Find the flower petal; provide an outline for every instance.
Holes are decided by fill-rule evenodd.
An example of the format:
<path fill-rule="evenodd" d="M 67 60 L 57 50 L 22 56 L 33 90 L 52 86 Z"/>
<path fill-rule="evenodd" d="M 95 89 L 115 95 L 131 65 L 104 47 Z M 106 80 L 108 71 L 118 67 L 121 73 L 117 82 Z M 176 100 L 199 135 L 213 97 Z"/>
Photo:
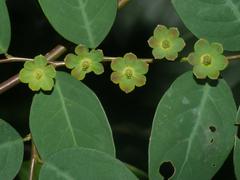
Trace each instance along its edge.
<path fill-rule="evenodd" d="M 103 60 L 104 56 L 103 51 L 101 50 L 91 50 L 90 54 L 90 58 L 94 61 L 97 62 L 101 62 Z"/>
<path fill-rule="evenodd" d="M 189 54 L 187 58 L 188 62 L 192 65 L 196 65 L 200 63 L 198 62 L 196 54 L 192 52 L 192 53 Z"/>
<path fill-rule="evenodd" d="M 167 53 L 166 58 L 168 60 L 173 61 L 178 57 L 178 53 L 176 52 L 170 52 L 172 53 Z"/>
<path fill-rule="evenodd" d="M 33 62 L 35 61 L 28 61 L 24 63 L 24 68 L 30 70 L 32 70 L 36 68 L 37 67 L 35 63 Z"/>
<path fill-rule="evenodd" d="M 41 67 L 42 66 L 48 65 L 47 64 L 48 62 L 45 56 L 41 55 L 39 55 L 34 58 L 34 62 L 36 65 Z"/>
<path fill-rule="evenodd" d="M 131 53 L 127 53 L 124 55 L 124 59 L 129 60 L 137 60 L 137 56 L 135 54 Z"/>
<path fill-rule="evenodd" d="M 209 78 L 214 80 L 218 79 L 218 78 L 220 74 L 221 73 L 217 70 L 213 70 L 215 71 L 210 71 L 208 72 L 208 76 Z"/>
<path fill-rule="evenodd" d="M 65 62 L 66 67 L 70 69 L 72 69 L 77 66 L 80 62 L 80 58 L 77 56 L 73 54 L 68 54 L 65 58 L 64 60 Z"/>
<path fill-rule="evenodd" d="M 134 67 L 134 69 L 137 73 L 142 74 L 146 74 L 147 73 L 149 68 L 149 64 L 143 61 L 139 60 L 138 60 Z"/>
<path fill-rule="evenodd" d="M 19 78 L 22 83 L 27 83 L 31 81 L 33 77 L 32 71 L 31 71 L 27 69 L 22 69 L 19 74 Z"/>
<path fill-rule="evenodd" d="M 71 75 L 77 79 L 78 80 L 83 80 L 85 78 L 86 72 L 87 71 L 82 71 L 80 67 L 78 67 L 74 68 L 71 72 Z"/>
<path fill-rule="evenodd" d="M 95 74 L 99 75 L 103 73 L 104 72 L 104 68 L 102 64 L 100 63 L 94 63 L 92 66 L 92 70 Z"/>
<path fill-rule="evenodd" d="M 56 71 L 54 67 L 52 66 L 54 65 L 49 65 L 45 67 L 44 68 L 45 75 L 51 78 L 55 78 L 56 76 Z"/>
<path fill-rule="evenodd" d="M 30 81 L 28 85 L 29 87 L 32 91 L 39 91 L 40 89 L 40 85 L 39 81 L 34 81 L 33 79 L 31 82 Z"/>
<path fill-rule="evenodd" d="M 120 89 L 126 93 L 129 93 L 135 89 L 135 85 L 133 80 L 131 79 L 125 79 L 125 78 L 121 81 L 120 81 L 119 85 Z"/>
<path fill-rule="evenodd" d="M 177 28 L 175 27 L 171 27 L 170 29 L 169 27 L 168 36 L 171 38 L 175 38 L 179 37 L 180 34 Z"/>
<path fill-rule="evenodd" d="M 124 77 L 122 73 L 118 72 L 114 72 L 110 75 L 112 76 L 110 77 L 112 82 L 116 84 L 120 83 L 122 81 L 123 77 Z"/>
<path fill-rule="evenodd" d="M 204 39 L 199 39 L 195 44 L 194 46 L 194 50 L 197 51 L 201 51 L 206 49 L 210 47 L 210 45 L 208 41 Z"/>
<path fill-rule="evenodd" d="M 79 44 L 81 45 L 78 45 L 75 49 L 75 53 L 78 55 L 83 55 L 88 54 L 89 50 L 88 48 L 83 45 Z"/>
<path fill-rule="evenodd" d="M 184 39 L 180 38 L 176 38 L 178 39 L 174 39 L 173 44 L 173 49 L 177 52 L 179 52 L 183 50 L 186 44 L 185 43 Z"/>
<path fill-rule="evenodd" d="M 212 43 L 211 45 L 212 49 L 213 49 L 217 52 L 216 53 L 222 54 L 224 50 L 222 44 L 218 43 L 214 42 L 216 43 Z"/>
<path fill-rule="evenodd" d="M 143 75 L 139 75 L 141 74 L 138 75 L 134 77 L 135 81 L 135 85 L 138 87 L 144 86 L 146 83 L 146 77 Z"/>
<path fill-rule="evenodd" d="M 193 73 L 197 78 L 198 79 L 205 79 L 207 76 L 206 72 L 204 70 L 200 65 L 197 65 L 193 67 Z"/>
<path fill-rule="evenodd" d="M 148 43 L 151 48 L 157 48 L 159 45 L 159 41 L 153 36 L 149 38 Z"/>
<path fill-rule="evenodd" d="M 111 64 L 111 69 L 114 71 L 121 71 L 126 67 L 125 60 L 122 58 L 117 58 L 117 59 L 112 61 Z"/>
<path fill-rule="evenodd" d="M 154 36 L 157 38 L 161 38 L 166 37 L 166 36 L 168 32 L 168 30 L 166 26 L 162 25 L 158 25 L 154 30 Z"/>
<path fill-rule="evenodd" d="M 45 77 L 42 81 L 41 79 L 40 85 L 41 89 L 46 90 L 44 91 L 48 91 L 52 90 L 52 89 L 54 85 L 54 80 L 51 78 Z"/>
<path fill-rule="evenodd" d="M 223 70 L 228 66 L 229 62 L 227 58 L 223 55 L 219 55 L 216 60 L 216 62 L 214 62 L 216 67 L 216 69 L 221 70 Z"/>
<path fill-rule="evenodd" d="M 166 53 L 164 50 L 163 52 L 161 48 L 154 48 L 152 51 L 152 53 L 155 59 L 163 59 L 165 57 Z"/>

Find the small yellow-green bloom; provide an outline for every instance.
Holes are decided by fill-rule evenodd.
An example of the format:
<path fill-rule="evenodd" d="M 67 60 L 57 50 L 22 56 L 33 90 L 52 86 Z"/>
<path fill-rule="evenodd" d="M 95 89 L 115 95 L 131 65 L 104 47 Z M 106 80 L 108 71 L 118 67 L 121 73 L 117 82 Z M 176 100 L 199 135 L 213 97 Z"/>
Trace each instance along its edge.
<path fill-rule="evenodd" d="M 146 77 L 144 76 L 148 71 L 148 64 L 145 62 L 137 59 L 137 56 L 132 53 L 127 53 L 123 58 L 121 57 L 117 58 L 117 59 L 112 61 L 111 66 L 112 70 L 114 71 L 111 75 L 111 79 L 115 84 L 119 84 L 120 89 L 124 91 L 125 93 L 129 93 L 134 90 L 135 86 L 140 87 L 146 84 Z"/>
<path fill-rule="evenodd" d="M 185 48 L 185 43 L 183 39 L 179 37 L 179 33 L 178 29 L 174 27 L 168 28 L 166 26 L 162 25 L 159 25 L 155 28 L 153 36 L 148 40 L 148 43 L 151 48 L 153 48 L 152 53 L 155 59 L 161 59 L 165 58 L 168 60 L 173 61 L 178 57 L 178 53 L 183 50 L 184 46 Z"/>
<path fill-rule="evenodd" d="M 222 44 L 218 43 L 212 43 L 210 44 L 207 40 L 203 39 L 200 39 L 195 43 L 194 48 L 194 52 L 190 53 L 188 57 L 188 61 L 192 66 L 193 64 L 193 72 L 195 76 L 199 79 L 206 79 L 204 78 L 208 77 L 211 79 L 218 79 L 220 72 L 226 68 L 228 64 L 228 60 L 227 59 L 223 54 L 223 48 Z"/>
<path fill-rule="evenodd" d="M 80 45 L 76 47 L 75 50 L 76 55 L 74 54 L 68 54 L 65 58 L 64 60 L 67 68 L 72 69 L 71 74 L 73 76 L 77 79 L 79 80 L 83 80 L 84 79 L 86 74 L 92 72 L 92 70 L 95 74 L 99 75 L 103 73 L 104 72 L 104 68 L 101 62 L 102 61 L 104 56 L 102 50 L 91 50 L 89 53 L 89 49 L 82 45 Z"/>
<path fill-rule="evenodd" d="M 33 61 L 29 61 L 25 62 L 24 67 L 20 72 L 19 74 L 19 78 L 22 83 L 27 83 L 30 89 L 34 91 L 38 91 L 41 89 L 47 91 L 53 90 L 52 89 L 54 85 L 54 79 L 56 76 L 56 71 L 53 65 L 48 65 L 48 62 L 45 56 L 39 55 L 34 58 Z"/>

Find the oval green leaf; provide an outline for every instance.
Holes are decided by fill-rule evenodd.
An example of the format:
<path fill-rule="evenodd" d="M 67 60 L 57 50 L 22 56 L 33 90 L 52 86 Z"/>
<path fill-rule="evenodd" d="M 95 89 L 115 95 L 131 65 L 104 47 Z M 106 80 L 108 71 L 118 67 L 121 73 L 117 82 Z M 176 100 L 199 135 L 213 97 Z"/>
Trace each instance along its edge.
<path fill-rule="evenodd" d="M 211 41 L 219 42 L 223 44 L 225 50 L 236 51 L 240 51 L 240 14 L 239 5 L 238 1 L 234 0 L 171 0 L 177 12 L 189 30 L 199 38 L 205 38 Z"/>
<path fill-rule="evenodd" d="M 110 30 L 114 22 L 117 10 L 117 0 L 56 0 L 52 1 L 46 0 L 39 0 L 40 5 L 43 10 L 49 21 L 58 33 L 68 40 L 74 43 L 79 44 L 83 44 L 91 48 L 96 48 L 104 39 Z"/>
<path fill-rule="evenodd" d="M 23 141 L 19 134 L 17 133 L 15 129 L 11 127 L 8 123 L 0 119 L 0 179 L 3 180 L 12 180 L 17 174 L 21 166 L 21 164 L 23 160 L 23 156 L 24 150 Z"/>
<path fill-rule="evenodd" d="M 207 83 L 198 84 L 193 77 L 192 72 L 187 72 L 179 77 L 172 85 L 162 98 L 157 108 L 156 113 L 154 118 L 149 149 L 149 174 L 151 180 L 164 179 L 162 175 L 159 172 L 160 167 L 166 166 L 166 162 L 170 163 L 174 167 L 175 171 L 171 179 L 186 180 L 193 180 L 211 179 L 222 165 L 233 147 L 234 141 L 234 135 L 237 128 L 234 126 L 236 113 L 236 107 L 230 88 L 223 79 L 217 81 L 214 85 L 210 85 Z"/>
<path fill-rule="evenodd" d="M 234 165 L 235 173 L 237 180 L 240 180 L 240 109 L 239 107 L 236 120 L 236 124 L 238 127 L 238 132 L 236 133 L 239 133 L 235 135 L 234 153 Z"/>
<path fill-rule="evenodd" d="M 8 49 L 10 43 L 11 35 L 10 21 L 9 19 L 8 10 L 6 5 L 6 1 L 4 0 L 0 0 L 0 32 L 0 54 L 6 53 Z"/>
<path fill-rule="evenodd" d="M 51 94 L 40 93 L 35 95 L 32 105 L 30 115 L 30 127 L 34 142 L 42 158 L 44 159 L 48 156 L 56 152 L 65 148 L 76 147 L 85 147 L 100 150 L 113 156 L 115 155 L 115 151 L 111 129 L 104 111 L 96 95 L 80 81 L 77 80 L 68 74 L 63 72 L 58 72 L 54 89 Z"/>
<path fill-rule="evenodd" d="M 47 158 L 42 167 L 40 173 L 39 180 L 47 180 L 45 179 L 52 180 L 78 180 L 82 179 L 93 180 L 137 180 L 136 176 L 122 163 L 120 161 L 105 153 L 97 151 L 93 149 L 79 148 L 69 148 L 56 153 L 51 156 Z"/>

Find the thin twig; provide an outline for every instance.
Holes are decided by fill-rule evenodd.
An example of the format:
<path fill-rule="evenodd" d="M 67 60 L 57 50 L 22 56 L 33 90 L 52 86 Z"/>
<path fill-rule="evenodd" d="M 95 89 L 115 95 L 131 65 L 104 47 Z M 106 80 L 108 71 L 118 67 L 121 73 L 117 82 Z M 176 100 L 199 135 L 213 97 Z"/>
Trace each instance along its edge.
<path fill-rule="evenodd" d="M 34 143 L 32 143 L 31 156 L 30 173 L 29 171 L 29 180 L 33 180 L 34 174 L 35 166 L 37 159 L 38 155 L 36 154 L 38 154 L 35 146 Z"/>
<path fill-rule="evenodd" d="M 240 59 L 240 55 L 234 55 L 230 56 L 227 56 L 227 59 L 230 60 Z"/>
<path fill-rule="evenodd" d="M 33 60 L 29 58 L 17 57 L 11 57 L 9 58 L 1 59 L 0 61 L 0 65 L 1 63 L 5 63 L 20 62 L 31 61 Z"/>
<path fill-rule="evenodd" d="M 20 83 L 19 79 L 19 75 L 17 74 L 7 80 L 1 83 L 0 84 L 0 94 L 1 94 Z M 49 52 L 45 55 L 48 61 L 53 61 L 57 59 L 59 57 L 66 52 L 66 48 L 64 46 L 58 45 Z M 33 60 L 34 59 L 25 58 L 15 57 L 11 57 L 11 56 L 5 59 L 1 60 L 0 59 L 0 63 L 20 62 L 29 61 Z"/>

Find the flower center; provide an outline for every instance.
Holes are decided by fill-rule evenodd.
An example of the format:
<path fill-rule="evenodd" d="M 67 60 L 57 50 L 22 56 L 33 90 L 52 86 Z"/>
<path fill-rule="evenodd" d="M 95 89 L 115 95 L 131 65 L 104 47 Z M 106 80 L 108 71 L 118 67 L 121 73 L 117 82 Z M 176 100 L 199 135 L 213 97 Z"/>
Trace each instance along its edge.
<path fill-rule="evenodd" d="M 82 69 L 83 71 L 87 71 L 91 65 L 91 60 L 89 59 L 83 59 L 82 64 L 81 62 Z"/>
<path fill-rule="evenodd" d="M 124 75 L 125 75 L 127 79 L 131 79 L 132 78 L 134 74 L 134 70 L 132 68 L 129 67 L 125 68 L 124 73 Z"/>
<path fill-rule="evenodd" d="M 206 54 L 201 57 L 201 61 L 203 65 L 207 66 L 211 65 L 212 61 L 212 57 L 208 54 Z"/>
<path fill-rule="evenodd" d="M 34 72 L 34 77 L 38 80 L 39 80 L 43 77 L 44 73 L 43 73 L 42 69 L 36 69 Z"/>
<path fill-rule="evenodd" d="M 162 48 L 166 49 L 170 48 L 170 42 L 167 40 L 163 40 L 161 44 L 162 46 Z"/>

